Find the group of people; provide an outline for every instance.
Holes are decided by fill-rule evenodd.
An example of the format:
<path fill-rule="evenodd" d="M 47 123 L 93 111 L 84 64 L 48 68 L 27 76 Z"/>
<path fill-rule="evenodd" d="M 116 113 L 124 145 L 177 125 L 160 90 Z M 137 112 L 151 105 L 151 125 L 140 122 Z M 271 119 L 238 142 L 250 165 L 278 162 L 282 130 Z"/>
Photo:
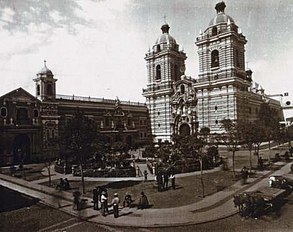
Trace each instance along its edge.
<path fill-rule="evenodd" d="M 159 192 L 164 191 L 169 189 L 168 182 L 169 184 L 169 180 L 170 180 L 172 188 L 173 189 L 175 190 L 176 186 L 175 185 L 175 175 L 173 173 L 169 174 L 168 172 L 161 172 L 159 171 L 156 176 L 157 183 Z"/>
<path fill-rule="evenodd" d="M 70 189 L 70 184 L 68 179 L 66 177 L 65 179 L 61 178 L 60 178 L 59 182 L 56 186 L 56 189 L 62 190 L 66 190 L 65 191 Z"/>
<path fill-rule="evenodd" d="M 94 210 L 101 210 L 101 214 L 105 217 L 108 213 L 109 215 L 108 193 L 107 189 L 103 187 L 99 186 L 93 189 L 93 201 L 94 205 L 93 206 Z M 120 199 L 118 195 L 118 193 L 114 193 L 114 195 L 110 205 L 111 206 L 113 207 L 113 213 L 115 218 L 119 217 L 119 209 Z M 149 204 L 148 199 L 144 192 L 141 192 L 141 195 L 138 202 L 137 207 L 139 209 L 144 209 L 149 207 Z M 134 201 L 129 193 L 126 193 L 123 203 L 123 207 L 127 207 L 131 208 Z"/>

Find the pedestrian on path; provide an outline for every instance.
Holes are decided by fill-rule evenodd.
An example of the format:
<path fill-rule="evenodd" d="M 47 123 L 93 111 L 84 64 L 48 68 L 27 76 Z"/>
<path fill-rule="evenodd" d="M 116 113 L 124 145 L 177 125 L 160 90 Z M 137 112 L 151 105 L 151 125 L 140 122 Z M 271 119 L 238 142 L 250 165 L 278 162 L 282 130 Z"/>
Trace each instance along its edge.
<path fill-rule="evenodd" d="M 105 209 L 108 209 L 108 200 L 106 196 L 106 192 L 104 191 L 103 190 L 101 197 L 101 212 L 103 216 L 106 216 L 106 212 L 109 211 Z"/>
<path fill-rule="evenodd" d="M 142 176 L 142 173 L 138 165 L 137 164 L 136 170 L 137 168 L 137 175 L 138 177 Z"/>
<path fill-rule="evenodd" d="M 147 180 L 148 173 L 147 170 L 144 170 L 144 181 L 148 181 Z"/>
<path fill-rule="evenodd" d="M 242 183 L 242 184 L 246 184 L 248 177 L 248 171 L 246 167 L 247 166 L 244 166 L 241 171 Z"/>
<path fill-rule="evenodd" d="M 119 215 L 119 206 L 120 200 L 118 196 L 118 193 L 116 193 L 115 192 L 114 197 L 111 203 L 113 207 L 114 218 L 117 218 Z"/>
<path fill-rule="evenodd" d="M 63 178 L 60 178 L 59 180 L 59 184 L 56 185 L 56 190 L 59 190 L 60 191 L 64 189 L 64 182 Z"/>
<path fill-rule="evenodd" d="M 70 184 L 68 179 L 66 177 L 64 180 L 64 190 L 69 190 L 70 188 Z"/>
<path fill-rule="evenodd" d="M 170 176 L 171 183 L 172 185 L 172 189 L 175 190 L 175 175 L 172 173 Z"/>
<path fill-rule="evenodd" d="M 163 190 L 163 177 L 161 172 L 159 171 L 157 174 L 156 178 L 158 187 L 158 192 L 164 191 Z"/>
<path fill-rule="evenodd" d="M 168 184 L 169 176 L 167 172 L 164 172 L 163 176 L 164 184 L 163 183 L 164 187 L 163 186 L 164 190 L 168 190 Z"/>
<path fill-rule="evenodd" d="M 81 193 L 79 191 L 75 191 L 74 193 L 73 191 L 73 209 L 76 210 L 80 210 L 80 199 Z"/>
<path fill-rule="evenodd" d="M 93 191 L 93 204 L 94 202 L 93 208 L 94 210 L 98 210 L 98 192 L 97 188 L 94 188 Z"/>
<path fill-rule="evenodd" d="M 97 190 L 97 194 L 98 202 L 97 209 L 100 209 L 101 207 L 101 198 L 102 190 L 101 186 L 97 186 L 96 188 Z"/>

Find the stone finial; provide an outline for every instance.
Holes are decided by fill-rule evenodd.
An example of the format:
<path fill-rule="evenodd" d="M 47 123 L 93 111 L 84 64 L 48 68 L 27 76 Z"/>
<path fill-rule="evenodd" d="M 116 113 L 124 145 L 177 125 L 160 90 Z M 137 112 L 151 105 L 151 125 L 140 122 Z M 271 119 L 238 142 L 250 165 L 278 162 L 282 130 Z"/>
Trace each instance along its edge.
<path fill-rule="evenodd" d="M 169 30 L 170 28 L 168 24 L 164 24 L 164 26 L 163 24 L 161 28 L 163 35 L 165 33 L 169 33 Z"/>
<path fill-rule="evenodd" d="M 223 13 L 225 8 L 226 7 L 225 2 L 222 1 L 222 2 L 217 3 L 215 7 L 215 8 L 218 14 L 219 13 Z"/>

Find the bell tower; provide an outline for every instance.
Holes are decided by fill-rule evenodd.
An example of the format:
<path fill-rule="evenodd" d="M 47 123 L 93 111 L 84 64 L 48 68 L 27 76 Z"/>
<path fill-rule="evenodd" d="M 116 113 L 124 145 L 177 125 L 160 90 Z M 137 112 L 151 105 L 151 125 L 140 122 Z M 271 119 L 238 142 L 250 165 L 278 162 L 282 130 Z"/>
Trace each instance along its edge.
<path fill-rule="evenodd" d="M 168 140 L 170 142 L 172 133 L 171 124 L 172 119 L 171 112 L 171 97 L 174 92 L 173 87 L 173 83 L 180 80 L 181 75 L 183 75 L 185 71 L 185 66 L 186 54 L 182 51 L 179 50 L 179 46 L 174 38 L 169 33 L 170 26 L 167 23 L 161 26 L 162 33 L 156 41 L 152 48 L 146 53 L 145 57 L 147 69 L 147 88 L 143 90 L 143 96 L 146 97 L 146 101 L 150 116 L 151 122 L 152 134 L 155 138 L 155 142 Z"/>
<path fill-rule="evenodd" d="M 57 79 L 55 79 L 53 74 L 51 70 L 47 68 L 46 63 L 46 59 L 44 62 L 44 66 L 41 71 L 37 74 L 37 78 L 33 79 L 36 84 L 36 97 L 40 100 L 54 100 L 56 97 L 56 83 Z"/>
<path fill-rule="evenodd" d="M 229 119 L 234 120 L 246 117 L 246 111 L 245 107 L 247 99 L 247 93 L 251 84 L 251 79 L 247 77 L 245 69 L 245 45 L 247 41 L 231 16 L 225 14 L 225 8 L 226 6 L 224 2 L 219 2 L 215 7 L 216 11 L 216 16 L 210 22 L 206 30 L 198 36 L 195 43 L 198 47 L 199 63 L 199 74 L 197 83 L 194 86 L 197 92 L 198 103 L 197 107 L 199 127 L 210 127 L 211 133 L 220 132 L 219 122 L 223 119 Z"/>

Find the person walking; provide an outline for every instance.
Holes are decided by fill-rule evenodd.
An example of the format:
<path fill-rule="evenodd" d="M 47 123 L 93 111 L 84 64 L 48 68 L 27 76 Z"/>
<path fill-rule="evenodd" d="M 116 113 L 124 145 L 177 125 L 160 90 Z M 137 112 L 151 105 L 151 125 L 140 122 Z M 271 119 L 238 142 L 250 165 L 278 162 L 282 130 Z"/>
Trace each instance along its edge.
<path fill-rule="evenodd" d="M 73 194 L 73 209 L 80 210 L 80 199 L 81 193 L 78 191 L 74 191 Z"/>
<path fill-rule="evenodd" d="M 120 200 L 118 196 L 118 193 L 116 193 L 115 192 L 114 197 L 111 203 L 111 204 L 113 207 L 114 218 L 117 218 L 119 215 L 119 206 Z"/>
<path fill-rule="evenodd" d="M 64 190 L 69 190 L 70 188 L 70 184 L 68 179 L 66 177 L 64 180 Z"/>
<path fill-rule="evenodd" d="M 156 178 L 157 179 L 158 191 L 159 192 L 163 191 L 163 180 L 161 172 L 158 172 Z"/>
<path fill-rule="evenodd" d="M 144 181 L 148 181 L 147 180 L 148 173 L 147 170 L 144 170 Z"/>
<path fill-rule="evenodd" d="M 246 184 L 248 177 L 248 171 L 246 167 L 247 166 L 244 166 L 241 171 L 242 183 L 242 184 Z"/>
<path fill-rule="evenodd" d="M 57 190 L 61 190 L 59 191 L 64 190 L 64 182 L 63 178 L 60 178 L 59 180 L 59 184 L 57 184 L 56 189 Z"/>
<path fill-rule="evenodd" d="M 166 171 L 163 175 L 164 181 L 164 190 L 168 190 L 168 184 L 169 176 L 167 172 Z"/>
<path fill-rule="evenodd" d="M 172 189 L 175 190 L 175 175 L 172 173 L 170 176 L 171 183 L 172 185 Z"/>
<path fill-rule="evenodd" d="M 102 188 L 99 186 L 96 187 L 97 191 L 97 198 L 98 200 L 97 205 L 97 209 L 100 209 L 101 207 L 101 202 Z"/>
<path fill-rule="evenodd" d="M 108 200 L 106 196 L 106 192 L 104 191 L 103 190 L 101 197 L 101 212 L 103 216 L 106 216 L 106 211 L 108 210 L 106 210 L 108 207 Z"/>
<path fill-rule="evenodd" d="M 98 192 L 97 188 L 94 188 L 93 191 L 93 202 L 94 204 L 93 209 L 96 210 L 98 209 Z"/>
<path fill-rule="evenodd" d="M 137 175 L 138 177 L 142 176 L 142 173 L 138 165 L 137 164 L 136 170 L 137 168 Z"/>

